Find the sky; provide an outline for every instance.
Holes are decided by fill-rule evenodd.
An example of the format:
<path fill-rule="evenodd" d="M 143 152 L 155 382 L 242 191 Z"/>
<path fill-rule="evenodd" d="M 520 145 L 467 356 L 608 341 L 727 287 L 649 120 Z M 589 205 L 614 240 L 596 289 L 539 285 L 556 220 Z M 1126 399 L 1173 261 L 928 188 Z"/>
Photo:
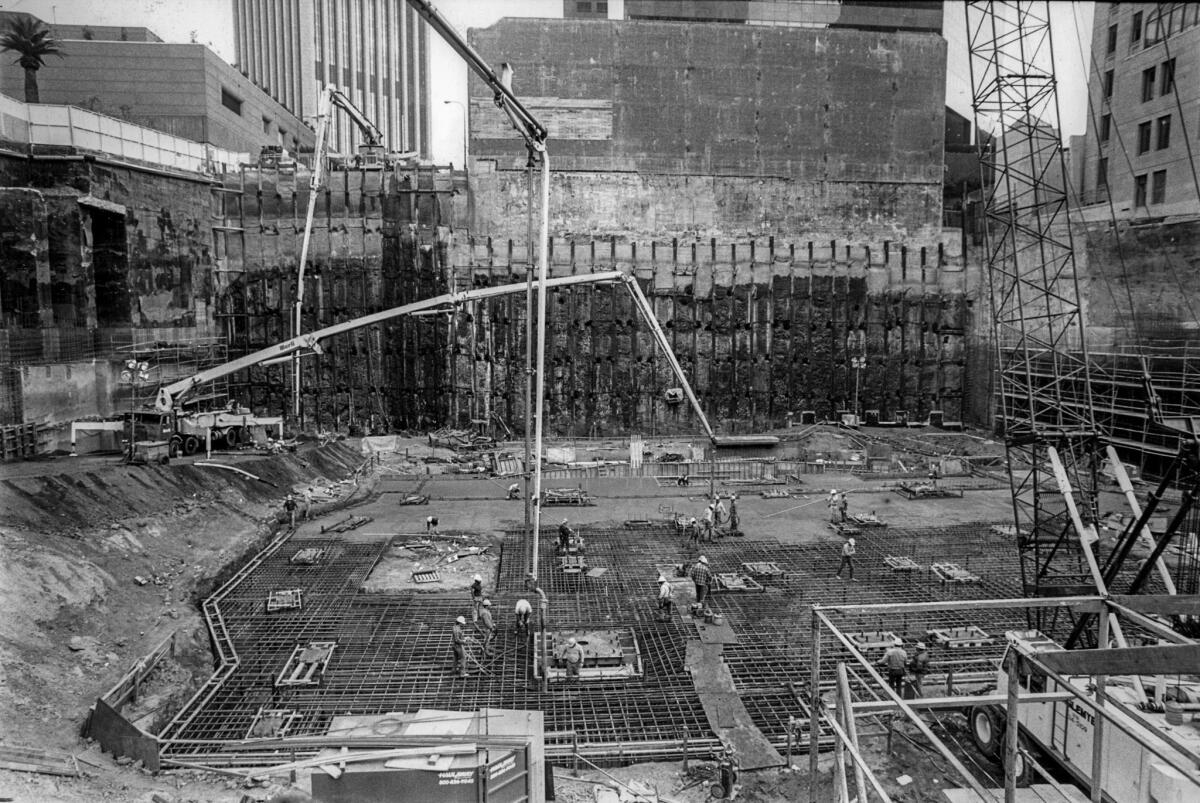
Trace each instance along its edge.
<path fill-rule="evenodd" d="M 167 41 L 184 42 L 195 40 L 208 45 L 228 62 L 235 60 L 231 0 L 0 0 L 0 9 L 32 13 L 48 21 L 70 24 L 145 26 Z M 1086 126 L 1087 68 L 1084 62 L 1090 51 L 1093 3 L 1050 0 L 1063 137 L 1084 132 Z M 433 36 L 431 95 L 434 153 L 435 161 L 460 163 L 463 153 L 462 110 L 453 104 L 466 102 L 467 82 L 466 68 L 451 50 Z M 562 0 L 435 0 L 435 4 L 462 33 L 469 26 L 488 26 L 506 14 L 530 13 L 561 17 Z M 971 118 L 969 76 L 966 66 L 966 39 L 962 3 L 946 2 L 943 26 L 948 45 L 947 105 Z"/>

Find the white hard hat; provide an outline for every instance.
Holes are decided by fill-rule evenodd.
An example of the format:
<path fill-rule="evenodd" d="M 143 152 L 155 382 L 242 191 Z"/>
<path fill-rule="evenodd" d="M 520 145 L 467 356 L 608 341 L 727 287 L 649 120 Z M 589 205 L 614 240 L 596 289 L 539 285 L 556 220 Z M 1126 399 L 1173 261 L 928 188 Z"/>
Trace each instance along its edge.
<path fill-rule="evenodd" d="M 568 519 L 566 518 L 565 517 L 562 521 L 563 524 L 567 524 L 568 523 Z"/>
<path fill-rule="evenodd" d="M 658 579 L 659 584 L 668 582 L 668 579 L 664 576 L 660 575 Z"/>
<path fill-rule="evenodd" d="M 491 603 L 490 599 L 484 599 L 482 603 L 482 605 L 486 607 L 490 607 L 492 603 Z"/>
<path fill-rule="evenodd" d="M 569 646 L 575 646 L 577 643 L 575 638 L 570 638 L 568 642 Z"/>
<path fill-rule="evenodd" d="M 466 622 L 465 618 L 462 616 L 458 616 L 455 621 L 459 624 L 465 624 Z"/>
<path fill-rule="evenodd" d="M 482 579 L 481 575 L 477 574 L 473 575 L 473 580 L 478 581 L 482 581 Z"/>
<path fill-rule="evenodd" d="M 700 562 L 704 564 L 708 564 L 708 559 L 704 556 L 700 556 L 699 561 Z"/>
<path fill-rule="evenodd" d="M 851 537 L 848 540 L 849 544 L 853 545 L 856 544 L 855 538 Z"/>
<path fill-rule="evenodd" d="M 926 649 L 926 644 L 923 642 L 918 641 L 915 645 L 917 649 Z"/>

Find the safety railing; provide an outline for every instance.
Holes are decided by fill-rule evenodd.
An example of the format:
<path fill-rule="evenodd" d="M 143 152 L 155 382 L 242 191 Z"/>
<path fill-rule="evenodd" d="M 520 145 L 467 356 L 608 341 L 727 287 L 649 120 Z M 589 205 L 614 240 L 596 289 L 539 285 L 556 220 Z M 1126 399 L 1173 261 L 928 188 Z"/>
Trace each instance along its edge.
<path fill-rule="evenodd" d="M 153 165 L 192 172 L 211 174 L 236 169 L 239 164 L 251 161 L 248 153 L 239 153 L 184 139 L 143 126 L 72 106 L 45 104 L 27 104 L 15 99 L 0 95 L 0 138 L 33 146 L 50 146 L 71 147 Z"/>

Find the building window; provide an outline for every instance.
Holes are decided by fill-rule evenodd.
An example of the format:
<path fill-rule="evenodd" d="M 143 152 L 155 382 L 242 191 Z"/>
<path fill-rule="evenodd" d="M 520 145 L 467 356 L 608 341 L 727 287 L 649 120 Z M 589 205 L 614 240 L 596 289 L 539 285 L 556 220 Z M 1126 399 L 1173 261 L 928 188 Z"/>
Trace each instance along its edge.
<path fill-rule="evenodd" d="M 1111 130 L 1111 114 L 1106 113 L 1101 116 L 1100 120 L 1099 137 L 1099 141 L 1103 143 L 1109 141 Z"/>
<path fill-rule="evenodd" d="M 1151 122 L 1147 121 L 1138 125 L 1138 146 L 1137 154 L 1140 155 L 1148 152 L 1151 148 Z"/>
<path fill-rule="evenodd" d="M 1136 208 L 1146 206 L 1147 175 L 1143 174 L 1135 177 L 1135 183 L 1134 206 Z"/>
<path fill-rule="evenodd" d="M 1112 55 L 1116 49 L 1118 38 L 1118 27 L 1115 23 L 1114 25 L 1109 26 L 1108 30 L 1106 54 Z"/>
<path fill-rule="evenodd" d="M 1104 79 L 1103 86 L 1105 99 L 1111 99 L 1113 93 L 1114 75 L 1114 70 L 1107 70 L 1104 75 Z"/>
<path fill-rule="evenodd" d="M 221 101 L 223 106 L 240 116 L 241 114 L 242 100 L 225 88 L 221 89 Z"/>
<path fill-rule="evenodd" d="M 1105 156 L 1098 160 L 1096 182 L 1097 188 L 1107 187 L 1108 181 L 1108 160 Z"/>
<path fill-rule="evenodd" d="M 264 117 L 262 119 L 262 124 L 263 132 L 270 135 L 271 129 L 271 119 Z"/>
<path fill-rule="evenodd" d="M 1160 74 L 1159 91 L 1160 96 L 1169 94 L 1173 91 L 1174 87 L 1175 59 L 1173 58 L 1161 64 Z"/>
<path fill-rule="evenodd" d="M 1143 12 L 1137 12 L 1133 15 L 1132 22 L 1132 27 L 1130 33 L 1130 42 L 1131 46 L 1135 46 L 1140 42 L 1143 20 Z"/>
<path fill-rule="evenodd" d="M 1171 120 L 1171 116 L 1169 115 L 1158 118 L 1156 128 L 1156 149 L 1160 150 L 1168 148 L 1170 144 Z"/>
<path fill-rule="evenodd" d="M 1156 67 L 1150 67 L 1142 72 L 1142 102 L 1146 102 L 1152 100 L 1154 95 Z"/>
<path fill-rule="evenodd" d="M 1165 198 L 1166 170 L 1160 170 L 1154 172 L 1152 176 L 1151 189 L 1151 204 L 1159 204 L 1163 203 Z"/>

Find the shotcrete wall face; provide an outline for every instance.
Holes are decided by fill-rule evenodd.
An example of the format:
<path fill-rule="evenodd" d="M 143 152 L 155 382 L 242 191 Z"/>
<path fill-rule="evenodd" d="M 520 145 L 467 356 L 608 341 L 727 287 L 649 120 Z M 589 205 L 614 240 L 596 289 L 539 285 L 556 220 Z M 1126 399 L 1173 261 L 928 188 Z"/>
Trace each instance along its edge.
<path fill-rule="evenodd" d="M 553 242 L 551 275 L 577 275 L 618 268 L 635 274 L 714 425 L 729 433 L 782 425 L 806 409 L 824 418 L 852 408 L 856 376 L 850 358 L 865 355 L 868 363 L 858 379 L 861 408 L 879 410 L 884 421 L 903 411 L 920 420 L 931 410 L 944 410 L 947 420 L 960 420 L 964 412 L 964 386 L 975 378 L 966 359 L 972 308 L 960 254 L 934 242 L 925 247 L 837 242 L 784 244 L 768 240 L 749 242 L 624 242 L 587 240 Z M 625 288 L 618 286 L 577 286 L 551 292 L 547 357 L 547 422 L 554 432 L 584 435 L 620 432 L 697 432 L 698 424 L 686 404 L 669 402 L 666 391 L 679 385 Z M 450 380 L 456 389 L 453 416 L 459 423 L 497 415 L 519 430 L 523 419 L 524 293 L 471 305 L 455 318 L 455 349 Z M 476 287 L 524 280 L 526 257 L 523 245 L 482 240 L 455 245 Z"/>

